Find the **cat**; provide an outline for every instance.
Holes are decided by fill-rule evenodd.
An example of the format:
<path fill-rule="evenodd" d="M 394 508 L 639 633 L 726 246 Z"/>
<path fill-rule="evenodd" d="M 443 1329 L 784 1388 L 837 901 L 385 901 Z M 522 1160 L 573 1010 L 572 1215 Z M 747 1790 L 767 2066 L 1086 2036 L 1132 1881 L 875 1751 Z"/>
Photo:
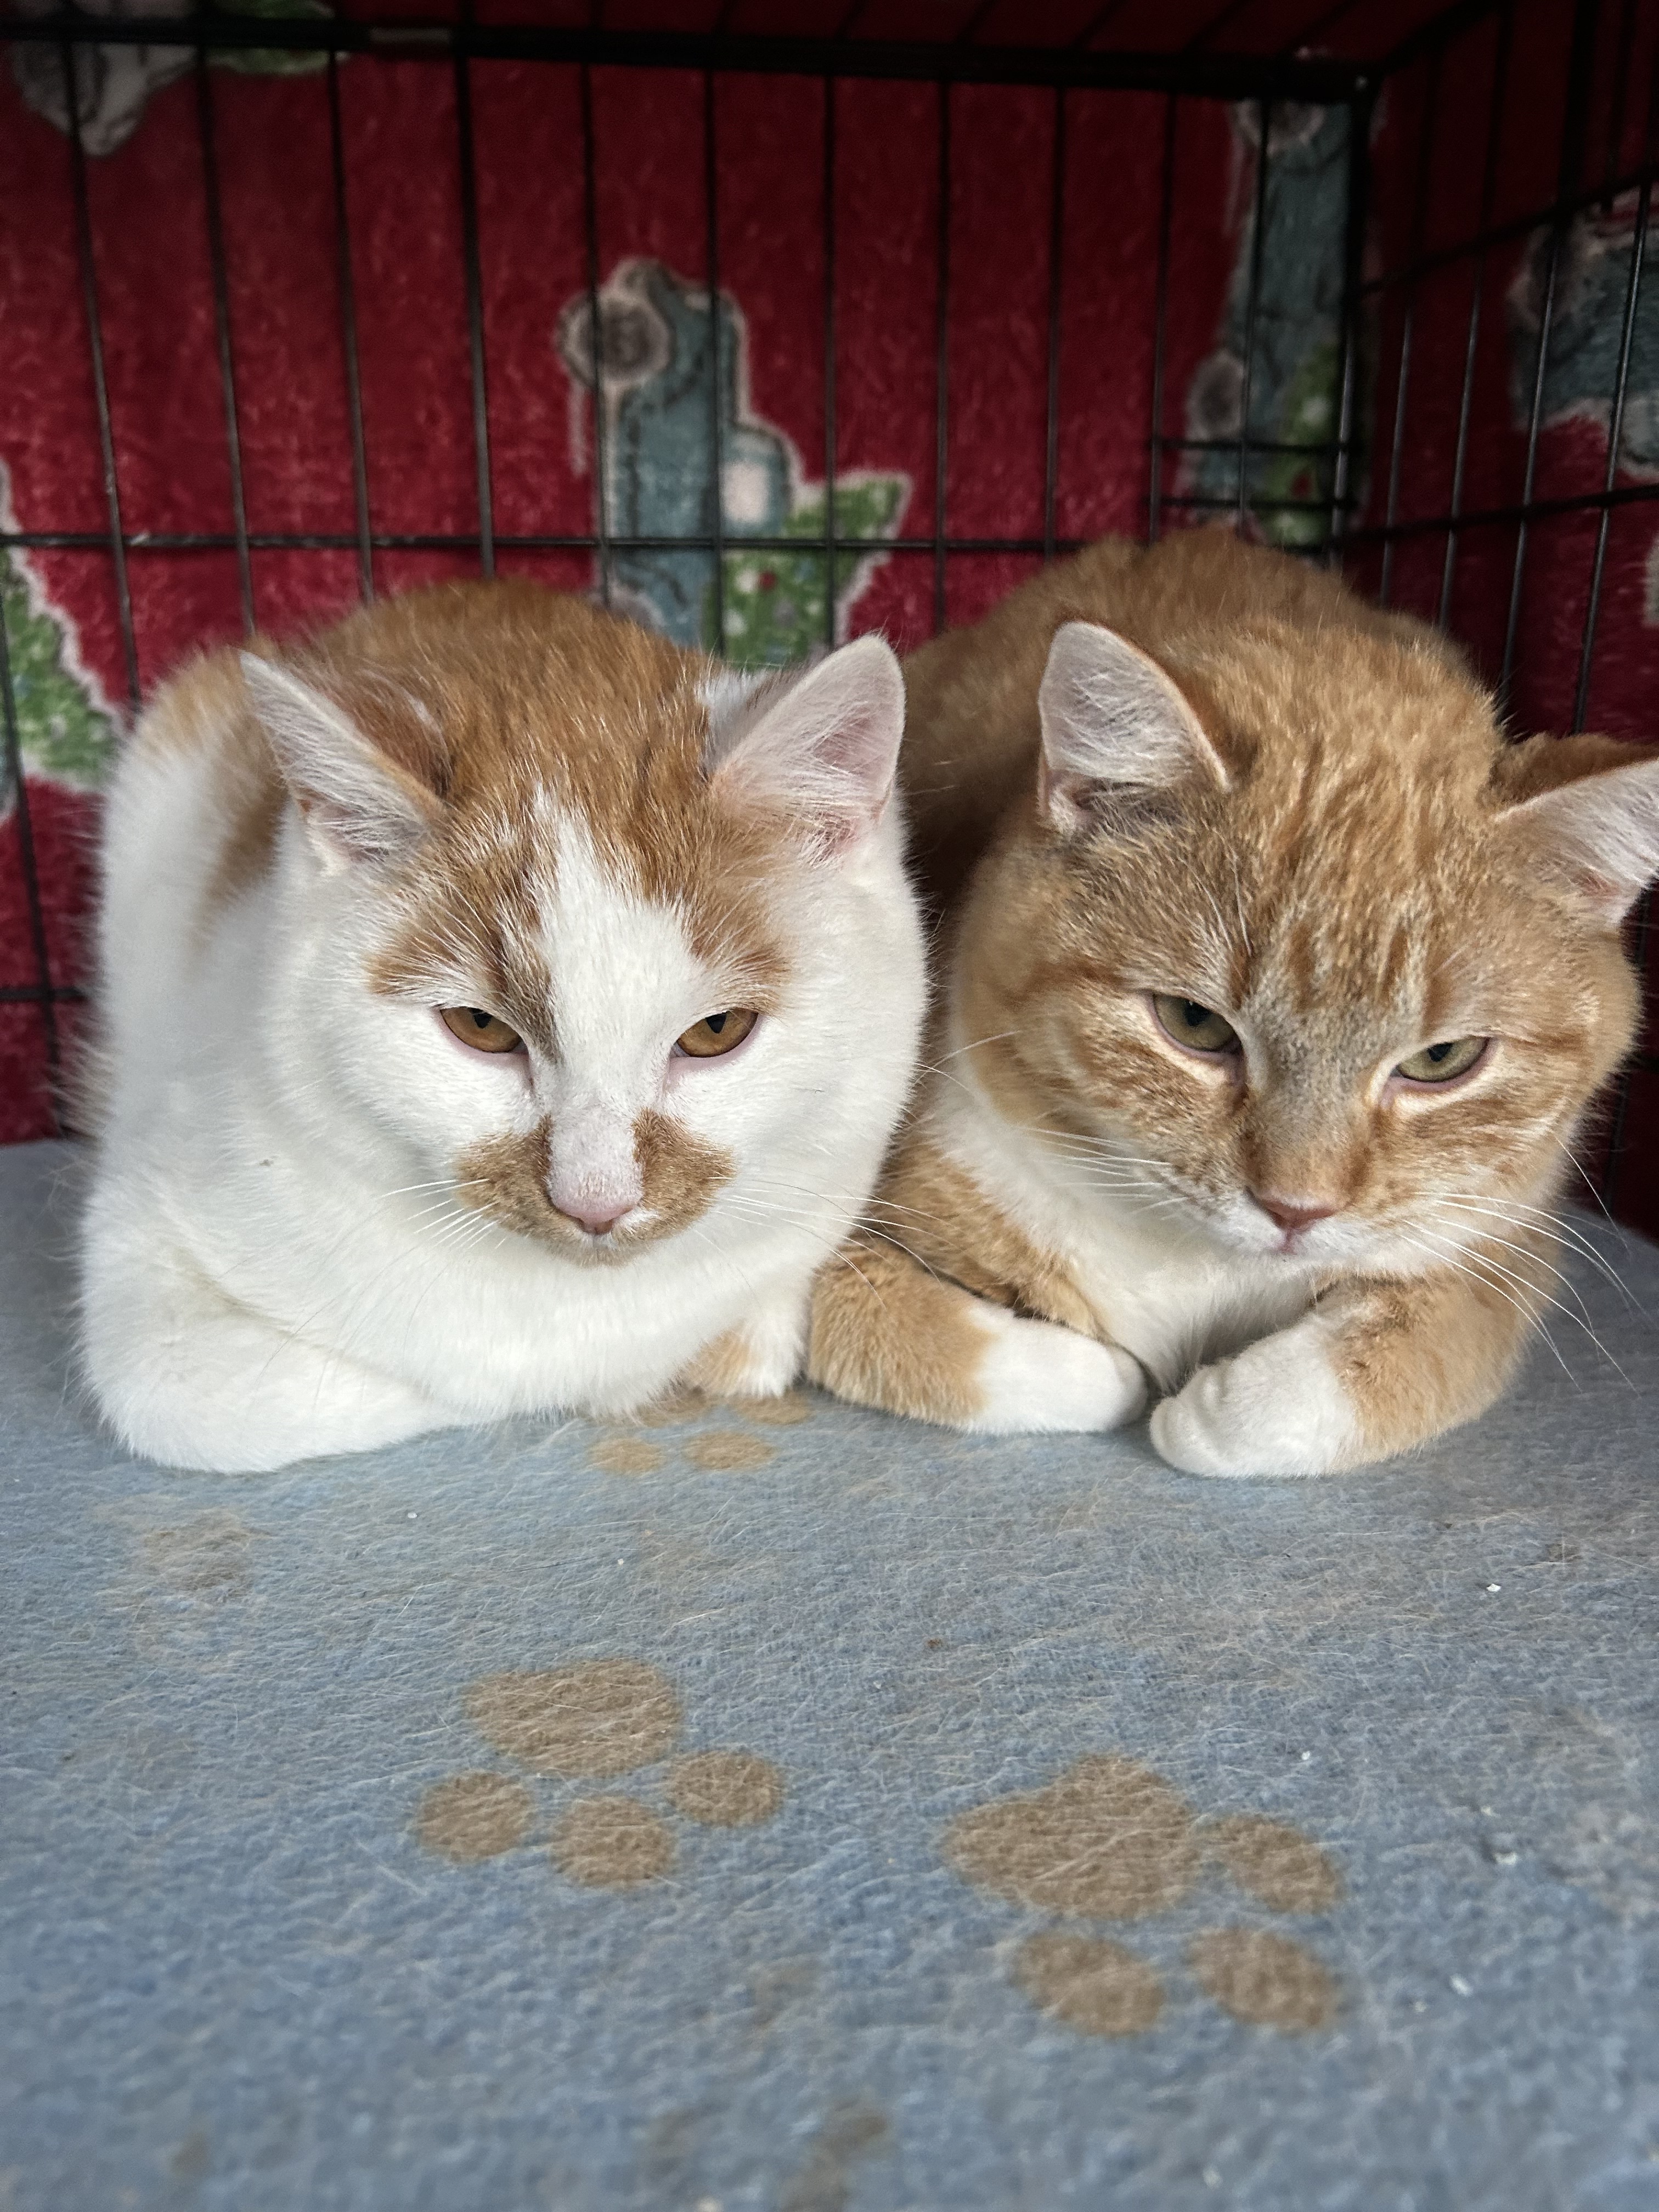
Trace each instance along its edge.
<path fill-rule="evenodd" d="M 902 761 L 923 888 L 951 932 L 927 1074 L 864 1227 L 817 1292 L 808 1371 L 845 1398 L 975 1431 L 1104 1430 L 1134 1419 L 1152 1392 L 1152 1442 L 1167 1462 L 1198 1474 L 1314 1474 L 1383 1459 L 1480 1414 L 1504 1387 L 1531 1327 L 1571 1298 L 1554 1262 L 1579 1237 L 1556 1212 L 1576 1127 L 1632 1042 L 1639 998 L 1619 923 L 1659 863 L 1659 750 L 1589 735 L 1508 743 L 1458 650 L 1422 623 L 1367 606 L 1335 578 L 1214 528 L 1174 535 L 1151 550 L 1107 540 L 1032 580 L 975 628 L 936 640 L 906 662 L 909 723 Z"/>
<path fill-rule="evenodd" d="M 806 670 L 746 676 L 562 594 L 520 580 L 444 586 L 362 610 L 309 644 L 211 653 L 172 679 L 149 707 L 114 777 L 103 832 L 99 1131 L 81 1252 L 83 1361 L 99 1407 L 133 1451 L 180 1466 L 248 1472 L 522 1411 L 625 1415 L 684 1379 L 738 1395 L 781 1393 L 799 1370 L 812 1273 L 857 1219 L 911 1083 L 927 988 L 920 923 L 903 871 L 902 807 L 891 793 L 904 705 L 897 658 L 878 637 L 859 638 Z"/>

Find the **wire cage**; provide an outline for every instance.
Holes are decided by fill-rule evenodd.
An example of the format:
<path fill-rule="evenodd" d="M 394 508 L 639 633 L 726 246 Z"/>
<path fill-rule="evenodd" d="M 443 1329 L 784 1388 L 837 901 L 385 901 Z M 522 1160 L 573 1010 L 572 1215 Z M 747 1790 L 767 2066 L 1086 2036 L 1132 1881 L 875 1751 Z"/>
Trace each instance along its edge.
<path fill-rule="evenodd" d="M 740 660 L 779 660 L 875 626 L 902 645 L 978 613 L 1040 563 L 1112 529 L 1148 538 L 1219 514 L 1448 628 L 1466 643 L 1514 727 L 1646 733 L 1659 650 L 1659 298 L 1650 272 L 1659 15 L 1650 0 L 866 0 L 859 6 L 654 0 L 562 9 L 507 0 L 398 15 L 311 0 L 240 0 L 234 9 L 41 12 L 29 1 L 0 21 L 0 268 L 9 357 L 0 386 L 0 698 L 5 745 L 0 850 L 0 1134 L 22 1138 L 64 1127 L 63 1075 L 82 995 L 88 837 L 100 775 L 143 690 L 187 649 L 261 625 L 279 631 L 385 591 L 452 574 L 522 572 L 580 590 Z M 1598 1197 L 1659 1230 L 1659 1041 L 1650 992 L 1647 1030 L 1583 1164 Z M 1651 974 L 1645 906 L 1632 937 Z"/>

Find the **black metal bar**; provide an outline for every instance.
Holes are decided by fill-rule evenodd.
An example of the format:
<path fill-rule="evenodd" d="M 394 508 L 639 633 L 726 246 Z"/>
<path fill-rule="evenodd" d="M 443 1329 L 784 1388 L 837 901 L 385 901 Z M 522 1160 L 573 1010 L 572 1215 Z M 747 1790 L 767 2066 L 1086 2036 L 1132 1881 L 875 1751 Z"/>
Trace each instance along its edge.
<path fill-rule="evenodd" d="M 206 222 L 229 474 L 233 519 L 240 592 L 245 629 L 251 635 L 256 624 L 235 386 L 215 135 L 212 93 L 204 46 L 198 48 L 196 63 L 197 114 L 203 170 Z"/>
<path fill-rule="evenodd" d="M 1628 1115 L 1632 1076 L 1638 1073 L 1659 1072 L 1659 1055 L 1644 1053 L 1633 1056 L 1620 1072 L 1616 1083 L 1600 1194 L 1603 1204 L 1610 1212 L 1616 1200 L 1621 1168 L 1623 1139 Z M 1650 889 L 1644 892 L 1636 907 L 1631 949 L 1633 963 L 1644 980 L 1649 975 L 1652 940 L 1653 895 Z"/>
<path fill-rule="evenodd" d="M 1311 21 L 1297 25 L 1292 33 L 1292 46 L 1280 51 L 1285 52 L 1316 47 L 1332 28 L 1344 17 L 1353 12 L 1363 0 L 1334 0 L 1334 3 Z"/>
<path fill-rule="evenodd" d="M 1154 343 L 1152 398 L 1152 425 L 1148 504 L 1148 541 L 1155 544 L 1160 537 L 1164 500 L 1162 456 L 1168 442 L 1163 434 L 1166 356 L 1167 315 L 1177 133 L 1178 96 L 1171 92 L 1165 100 L 1157 272 L 1155 283 Z"/>
<path fill-rule="evenodd" d="M 1328 526 L 1328 559 L 1334 564 L 1340 561 L 1348 507 L 1352 450 L 1358 410 L 1358 387 L 1362 348 L 1360 290 L 1369 216 L 1368 194 L 1370 143 L 1375 95 L 1368 82 L 1361 84 L 1348 108 L 1347 203 L 1345 211 L 1345 255 L 1337 378 L 1336 441 L 1332 460 L 1330 513 Z"/>
<path fill-rule="evenodd" d="M 1598 511 L 1604 507 L 1651 502 L 1659 499 L 1659 483 L 1643 483 L 1617 487 L 1612 492 L 1589 492 L 1508 505 L 1466 514 L 1460 518 L 1459 528 L 1465 532 L 1479 527 L 1510 526 L 1574 514 Z M 1359 526 L 1350 533 L 1350 542 L 1379 543 L 1389 537 L 1404 538 L 1445 531 L 1449 519 L 1442 513 L 1429 516 L 1408 519 L 1389 526 L 1374 525 Z"/>
<path fill-rule="evenodd" d="M 1213 39 L 1253 3 L 1253 0 L 1227 0 L 1227 3 L 1201 26 L 1186 42 L 1181 50 L 1185 56 L 1192 57 L 1204 51 Z"/>
<path fill-rule="evenodd" d="M 1645 179 L 1640 191 L 1632 246 L 1615 383 L 1610 407 L 1603 493 L 1613 490 L 1617 473 L 1637 307 L 1644 273 L 1646 235 L 1652 201 L 1652 180 Z M 1586 720 L 1589 683 L 1612 509 L 1603 507 L 1598 526 L 1575 698 L 1573 730 L 1583 729 Z M 1652 64 L 1644 137 L 1644 157 L 1651 163 L 1655 154 L 1656 125 L 1659 124 L 1659 50 Z"/>
<path fill-rule="evenodd" d="M 1391 529 L 1398 517 L 1412 360 L 1417 287 L 1408 287 L 1403 313 L 1396 374 L 1395 400 L 1384 525 Z M 1438 112 L 1441 64 L 1443 49 L 1436 48 L 1430 58 L 1419 139 L 1411 232 L 1410 256 L 1413 263 L 1420 258 L 1427 216 L 1428 189 Z M 1391 589 L 1394 539 L 1390 535 L 1384 539 L 1377 597 L 1379 605 L 1388 605 Z"/>
<path fill-rule="evenodd" d="M 1086 49 L 1093 39 L 1097 36 L 1122 9 L 1126 0 L 1104 0 L 1104 3 L 1097 9 L 1071 41 L 1072 46 L 1078 51 Z"/>
<path fill-rule="evenodd" d="M 823 82 L 822 200 L 823 204 L 824 373 L 825 647 L 832 650 L 837 643 L 836 539 L 836 496 L 838 454 L 836 366 L 836 80 L 827 76 Z"/>
<path fill-rule="evenodd" d="M 1613 181 L 1618 173 L 1622 148 L 1626 97 L 1637 15 L 1637 0 L 1624 0 L 1610 85 L 1608 126 L 1605 162 L 1606 183 L 1604 189 L 1609 205 L 1613 197 Z"/>
<path fill-rule="evenodd" d="M 246 16 L 219 11 L 191 16 L 95 16 L 74 12 L 0 20 L 0 40 L 100 45 L 172 45 L 222 52 L 254 48 L 315 52 L 376 52 L 442 61 L 462 52 L 472 59 L 515 59 L 577 65 L 727 70 L 744 74 L 854 76 L 890 81 L 994 83 L 1188 93 L 1206 98 L 1297 100 L 1325 105 L 1351 97 L 1359 66 L 1328 58 L 1224 53 L 1133 52 L 1061 46 L 611 30 L 520 23 L 386 24 L 343 17 Z"/>
<path fill-rule="evenodd" d="M 1632 337 L 1651 198 L 1651 180 L 1644 179 L 1633 239 L 1618 378 L 1609 423 L 1607 462 L 1604 489 L 1611 489 L 1616 467 Z M 1615 1198 L 1622 1161 L 1622 1144 L 1633 1073 L 1659 1072 L 1659 1054 L 1639 1053 L 1627 1061 L 1618 1079 L 1601 1188 L 1602 1202 L 1611 1208 Z M 1598 538 L 1575 706 L 1575 727 L 1581 726 L 1587 714 L 1590 659 L 1598 618 L 1601 580 L 1609 516 L 1604 508 Z M 1632 950 L 1643 981 L 1644 1014 L 1652 981 L 1653 896 L 1650 888 L 1644 892 L 1636 908 Z M 1644 137 L 1644 159 L 1651 166 L 1656 153 L 1656 131 L 1659 126 L 1659 53 L 1656 50 L 1652 64 Z"/>
<path fill-rule="evenodd" d="M 1431 52 L 1442 52 L 1498 8 L 1504 0 L 1462 0 L 1462 3 L 1442 9 L 1403 39 L 1384 56 L 1376 72 L 1382 78 L 1397 74 Z"/>
<path fill-rule="evenodd" d="M 1251 437 L 1243 441 L 1253 455 L 1328 455 L 1334 449 L 1334 441 L 1290 441 Z M 1235 437 L 1214 438 L 1181 438 L 1166 435 L 1156 441 L 1167 452 L 1200 452 L 1221 451 L 1236 453 L 1241 441 Z"/>
<path fill-rule="evenodd" d="M 376 532 L 370 540 L 375 550 L 477 552 L 481 543 L 477 532 Z M 236 540 L 229 532 L 128 536 L 129 551 L 168 554 L 233 550 Z M 247 541 L 255 551 L 351 551 L 356 537 L 348 532 L 253 533 Z M 106 550 L 106 539 L 100 532 L 0 531 L 0 548 Z M 495 540 L 498 551 L 599 550 L 601 540 L 593 533 L 501 533 Z M 1000 553 L 1043 554 L 1042 535 L 960 535 L 942 540 L 947 554 Z M 705 532 L 682 536 L 619 534 L 605 538 L 608 548 L 627 551 L 714 551 L 714 539 Z M 931 535 L 906 537 L 837 536 L 837 549 L 843 553 L 933 554 L 941 541 Z M 743 545 L 757 552 L 799 552 L 800 537 L 744 535 Z M 1591 493 L 1575 500 L 1535 502 L 1534 514 L 1598 508 L 1603 495 Z M 1659 483 L 1620 488 L 1611 502 L 1659 498 Z M 1233 497 L 1181 500 L 1166 494 L 1164 504 L 1235 506 Z M 1327 509 L 1329 500 L 1274 501 L 1275 507 Z M 1090 540 L 1057 535 L 1056 551 L 1075 550 Z M 1400 531 L 1444 527 L 1443 518 L 1400 525 Z M 1516 509 L 1469 519 L 1469 522 L 1516 520 Z"/>
<path fill-rule="evenodd" d="M 0 605 L 0 713 L 8 769 L 13 782 L 19 857 L 31 942 L 39 981 L 33 995 L 41 1007 L 47 1054 L 48 1076 L 55 1127 L 62 1133 L 60 1051 L 49 956 L 11 668 L 9 638 L 3 608 Z"/>
<path fill-rule="evenodd" d="M 1064 87 L 1055 88 L 1054 106 L 1047 380 L 1047 406 L 1043 516 L 1044 558 L 1054 558 L 1060 430 L 1060 387 L 1066 151 L 1066 94 Z"/>
<path fill-rule="evenodd" d="M 1166 495 L 1164 502 L 1165 508 L 1212 511 L 1237 515 L 1237 493 L 1224 495 Z M 1306 514 L 1328 516 L 1331 504 L 1329 498 L 1305 498 L 1276 497 L 1267 503 L 1274 514 Z"/>
<path fill-rule="evenodd" d="M 1575 0 L 1572 34 L 1558 179 L 1558 202 L 1564 202 L 1576 186 L 1582 166 L 1588 101 L 1600 0 Z M 1531 502 L 1535 475 L 1549 348 L 1553 323 L 1560 252 L 1566 225 L 1559 215 L 1552 226 L 1547 253 L 1547 272 L 1535 376 L 1529 410 L 1522 501 L 1524 509 Z M 1528 520 L 1524 517 L 1517 526 L 1504 651 L 1498 689 L 1499 701 L 1507 704 L 1518 639 L 1528 536 Z"/>
<path fill-rule="evenodd" d="M 71 49 L 66 45 L 60 49 L 67 112 L 70 121 L 70 154 L 77 252 L 93 381 L 109 527 L 107 543 L 111 556 L 130 704 L 136 712 L 141 702 L 141 686 L 125 547 L 123 520 L 101 330 L 101 319 L 89 214 L 82 127 Z"/>
<path fill-rule="evenodd" d="M 351 443 L 360 595 L 366 605 L 373 602 L 375 593 L 362 395 L 337 55 L 330 52 L 327 80 L 340 317 Z"/>
<path fill-rule="evenodd" d="M 1632 241 L 1615 382 L 1609 416 L 1604 493 L 1612 493 L 1616 477 L 1638 301 L 1643 275 L 1645 241 L 1651 198 L 1651 185 L 1643 185 Z M 1599 517 L 1571 729 L 1577 731 L 1584 727 L 1612 508 L 1604 505 Z"/>
<path fill-rule="evenodd" d="M 1524 237 L 1547 224 L 1565 219 L 1602 202 L 1609 187 L 1600 182 L 1558 197 L 1546 204 L 1497 223 L 1451 246 L 1425 253 L 1418 263 L 1402 264 L 1367 281 L 1364 289 L 1367 295 L 1410 283 L 1489 249 Z M 1638 189 L 1651 165 L 1640 165 L 1613 179 L 1611 189 L 1615 196 Z"/>
<path fill-rule="evenodd" d="M 465 291 L 469 337 L 481 573 L 487 578 L 495 574 L 495 561 L 481 270 L 477 221 L 476 169 L 469 59 L 465 52 L 458 52 L 453 63 Z"/>
<path fill-rule="evenodd" d="M 937 275 L 936 279 L 936 408 L 934 525 L 933 627 L 936 635 L 945 628 L 946 601 L 946 494 L 948 457 L 948 401 L 951 198 L 951 194 L 950 86 L 940 79 L 937 91 L 939 116 Z"/>
<path fill-rule="evenodd" d="M 611 554 L 614 542 L 610 535 L 606 408 L 599 297 L 599 249 L 598 230 L 595 149 L 590 69 L 584 64 L 579 78 L 584 184 L 584 216 L 596 487 L 597 548 L 602 603 L 609 609 L 612 597 Z"/>
<path fill-rule="evenodd" d="M 1437 620 L 1443 631 L 1449 623 L 1459 537 L 1487 257 L 1483 247 L 1477 255 L 1473 280 L 1453 475 L 1449 526 L 1447 533 Z M 1478 227 L 1483 234 L 1489 228 L 1494 199 L 1514 20 L 1513 0 L 1501 10 L 1495 52 Z"/>
<path fill-rule="evenodd" d="M 709 410 L 710 459 L 710 509 L 714 544 L 714 652 L 723 656 L 726 649 L 721 318 L 719 251 L 717 155 L 714 78 L 712 71 L 704 71 L 703 88 L 705 236 L 711 370 Z"/>
<path fill-rule="evenodd" d="M 1263 100 L 1257 109 L 1259 138 L 1249 282 L 1246 306 L 1243 365 L 1240 395 L 1238 455 L 1236 510 L 1237 526 L 1243 530 L 1247 511 L 1249 435 L 1255 334 L 1266 223 L 1267 196 L 1270 160 L 1269 140 L 1272 117 L 1271 102 Z"/>

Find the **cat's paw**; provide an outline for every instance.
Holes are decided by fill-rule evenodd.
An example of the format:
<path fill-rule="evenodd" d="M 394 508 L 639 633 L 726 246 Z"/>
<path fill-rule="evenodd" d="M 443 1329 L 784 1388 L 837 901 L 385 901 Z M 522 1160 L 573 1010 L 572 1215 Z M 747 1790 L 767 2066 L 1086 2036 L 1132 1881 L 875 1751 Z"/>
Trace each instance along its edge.
<path fill-rule="evenodd" d="M 1024 1318 L 988 1305 L 976 1317 L 991 1335 L 975 1377 L 982 1397 L 979 1410 L 961 1425 L 981 1433 L 1105 1431 L 1137 1419 L 1146 1401 L 1146 1380 L 1139 1363 L 1125 1352 L 1055 1324 Z"/>
<path fill-rule="evenodd" d="M 1152 1443 L 1163 1459 L 1188 1473 L 1213 1476 L 1310 1476 L 1354 1465 L 1364 1454 L 1356 1412 L 1320 1344 L 1298 1330 L 1265 1339 L 1231 1358 L 1200 1368 L 1181 1391 L 1157 1406 L 1150 1421 Z"/>

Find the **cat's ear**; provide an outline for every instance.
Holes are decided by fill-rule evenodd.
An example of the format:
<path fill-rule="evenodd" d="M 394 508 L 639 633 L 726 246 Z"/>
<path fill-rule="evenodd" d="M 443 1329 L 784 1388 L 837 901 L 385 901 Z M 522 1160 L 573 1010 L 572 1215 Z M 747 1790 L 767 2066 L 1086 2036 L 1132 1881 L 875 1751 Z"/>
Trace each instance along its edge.
<path fill-rule="evenodd" d="M 704 761 L 714 789 L 738 803 L 779 808 L 796 817 L 816 849 L 827 856 L 847 852 L 866 838 L 879 823 L 891 796 L 904 718 L 904 688 L 897 658 L 883 640 L 869 635 L 840 648 L 803 672 L 750 680 L 732 672 L 718 671 L 703 687 L 710 725 Z"/>
<path fill-rule="evenodd" d="M 394 861 L 407 857 L 434 827 L 439 809 L 434 793 L 368 740 L 341 706 L 285 667 L 245 651 L 239 658 L 249 696 L 283 775 L 322 858 L 334 865 L 343 860 Z"/>
<path fill-rule="evenodd" d="M 1494 775 L 1505 824 L 1528 835 L 1532 863 L 1577 894 L 1608 927 L 1615 926 L 1659 870 L 1659 749 L 1598 736 L 1578 735 L 1568 738 L 1534 737 L 1504 750 Z"/>
<path fill-rule="evenodd" d="M 1198 776 L 1224 790 L 1230 781 L 1226 769 L 1181 689 L 1149 656 L 1109 629 L 1085 621 L 1071 621 L 1055 632 L 1039 693 L 1042 738 L 1038 793 L 1040 810 L 1066 836 L 1122 812 L 1126 803 Z"/>

